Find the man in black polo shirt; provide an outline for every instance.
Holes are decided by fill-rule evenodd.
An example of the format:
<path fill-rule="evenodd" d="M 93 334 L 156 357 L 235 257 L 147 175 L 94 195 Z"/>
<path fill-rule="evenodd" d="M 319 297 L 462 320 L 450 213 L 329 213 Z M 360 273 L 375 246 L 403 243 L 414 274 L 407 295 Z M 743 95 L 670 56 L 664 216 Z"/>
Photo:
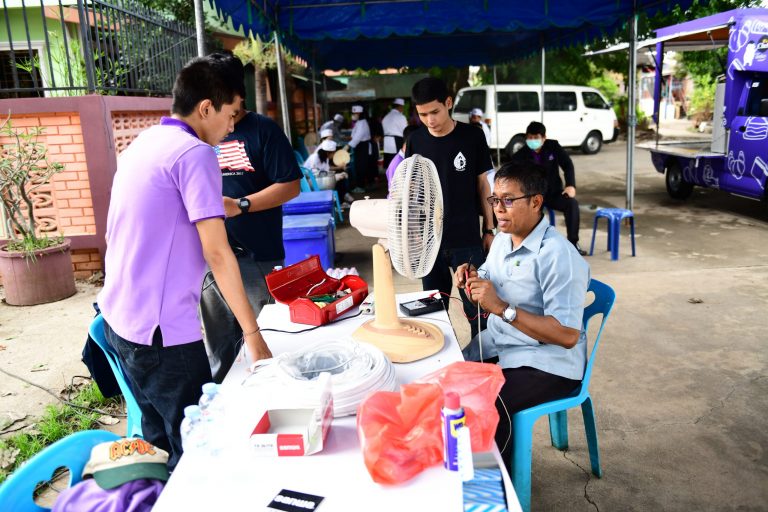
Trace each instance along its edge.
<path fill-rule="evenodd" d="M 440 179 L 444 205 L 444 230 L 439 254 L 431 272 L 422 279 L 423 290 L 437 289 L 447 295 L 442 296 L 446 309 L 453 282 L 452 273 L 460 264 L 470 262 L 477 267 L 485 261 L 485 252 L 493 239 L 493 217 L 482 192 L 488 190 L 485 173 L 493 169 L 490 153 L 482 131 L 450 118 L 452 100 L 443 81 L 432 76 L 418 81 L 412 88 L 412 98 L 423 126 L 409 136 L 406 148 L 406 157 L 418 154 L 431 160 L 436 166 Z M 470 317 L 477 316 L 477 308 L 464 295 L 463 290 L 459 290 L 464 304 L 465 313 Z M 478 326 L 476 321 L 470 322 L 473 337 L 478 333 Z M 482 238 L 478 216 L 482 214 L 483 220 Z"/>
<path fill-rule="evenodd" d="M 265 276 L 277 265 L 283 265 L 285 255 L 282 237 L 282 204 L 297 196 L 300 189 L 299 180 L 302 175 L 289 141 L 277 124 L 269 118 L 243 109 L 236 122 L 234 131 L 215 148 L 222 174 L 227 236 L 238 261 L 246 293 L 256 315 L 271 298 L 265 283 Z M 233 363 L 239 348 L 242 330 L 224 301 L 210 271 L 204 281 L 200 308 L 214 381 L 221 382 Z"/>
<path fill-rule="evenodd" d="M 564 213 L 568 239 L 582 256 L 588 254 L 579 246 L 579 233 L 580 215 L 578 202 L 575 198 L 576 194 L 574 165 L 568 154 L 556 139 L 546 139 L 546 128 L 542 123 L 534 121 L 529 124 L 526 130 L 526 145 L 514 154 L 512 159 L 519 161 L 532 161 L 543 166 L 547 171 L 547 193 L 544 199 L 544 205 L 548 208 Z M 565 188 L 563 188 L 563 181 L 559 175 L 562 168 L 565 179 Z"/>

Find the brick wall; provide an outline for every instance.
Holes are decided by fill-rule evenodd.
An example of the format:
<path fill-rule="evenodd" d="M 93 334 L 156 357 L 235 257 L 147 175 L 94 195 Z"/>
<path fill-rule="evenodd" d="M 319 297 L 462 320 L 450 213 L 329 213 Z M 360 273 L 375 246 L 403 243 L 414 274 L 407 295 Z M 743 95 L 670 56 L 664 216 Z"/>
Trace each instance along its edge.
<path fill-rule="evenodd" d="M 27 132 L 29 128 L 39 126 L 45 128 L 38 140 L 46 146 L 50 160 L 64 165 L 63 171 L 53 176 L 49 184 L 40 187 L 32 193 L 39 230 L 42 234 L 72 236 L 96 233 L 96 225 L 92 200 L 80 117 L 77 112 L 64 112 L 60 113 L 43 113 L 36 115 L 12 115 L 11 120 L 12 128 Z M 73 264 L 76 276 L 84 278 L 101 269 L 101 262 L 97 249 L 83 250 L 87 260 L 73 258 Z M 0 142 L 7 142 L 11 139 L 0 138 Z"/>

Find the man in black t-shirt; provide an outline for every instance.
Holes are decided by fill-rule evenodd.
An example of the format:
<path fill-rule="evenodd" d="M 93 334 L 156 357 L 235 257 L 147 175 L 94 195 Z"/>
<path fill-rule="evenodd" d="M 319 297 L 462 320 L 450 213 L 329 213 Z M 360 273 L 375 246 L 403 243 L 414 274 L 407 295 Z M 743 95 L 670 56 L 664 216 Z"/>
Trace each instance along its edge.
<path fill-rule="evenodd" d="M 268 117 L 242 110 L 236 122 L 234 131 L 215 148 L 222 174 L 224 203 L 227 218 L 225 222 L 229 242 L 238 260 L 247 296 L 257 317 L 262 307 L 271 300 L 264 277 L 277 265 L 283 265 L 285 255 L 282 237 L 282 204 L 297 196 L 300 188 L 299 181 L 302 175 L 290 143 L 278 125 Z M 234 361 L 242 334 L 242 330 L 224 301 L 210 272 L 204 281 L 200 307 L 205 334 L 204 338 L 215 382 L 221 382 Z"/>
<path fill-rule="evenodd" d="M 463 123 L 454 121 L 450 116 L 452 100 L 443 81 L 432 76 L 418 81 L 412 88 L 412 97 L 423 126 L 411 134 L 406 145 L 406 157 L 418 154 L 431 160 L 436 166 L 440 179 L 444 205 L 444 230 L 439 254 L 431 272 L 422 279 L 423 290 L 439 289 L 443 294 L 443 299 L 446 309 L 453 282 L 452 273 L 460 264 L 470 262 L 478 268 L 485 260 L 485 252 L 493 239 L 493 217 L 482 194 L 488 190 L 485 173 L 493 169 L 490 153 L 482 131 Z M 464 295 L 463 290 L 459 290 L 464 304 L 465 313 L 470 317 L 477 316 L 477 309 Z M 470 322 L 473 338 L 478 332 L 477 321 Z M 481 213 L 483 218 L 482 238 L 478 218 Z"/>

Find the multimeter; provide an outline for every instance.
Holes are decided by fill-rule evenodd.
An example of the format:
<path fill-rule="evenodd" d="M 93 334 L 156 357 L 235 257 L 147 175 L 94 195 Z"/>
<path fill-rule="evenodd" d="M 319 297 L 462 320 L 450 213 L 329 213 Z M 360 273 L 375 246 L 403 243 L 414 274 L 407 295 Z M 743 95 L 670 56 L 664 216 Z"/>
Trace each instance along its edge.
<path fill-rule="evenodd" d="M 407 316 L 417 316 L 434 312 L 440 311 L 444 308 L 441 299 L 430 296 L 420 299 L 400 304 L 400 308 Z"/>

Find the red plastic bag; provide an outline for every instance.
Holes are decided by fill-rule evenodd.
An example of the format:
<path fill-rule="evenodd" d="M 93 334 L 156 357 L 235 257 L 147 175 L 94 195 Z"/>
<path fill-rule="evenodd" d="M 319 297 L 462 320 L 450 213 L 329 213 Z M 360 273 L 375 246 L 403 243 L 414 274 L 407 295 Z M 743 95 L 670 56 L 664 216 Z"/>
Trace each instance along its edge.
<path fill-rule="evenodd" d="M 385 484 L 397 484 L 408 480 L 426 468 L 442 462 L 443 446 L 440 413 L 445 393 L 451 391 L 459 393 L 467 419 L 467 426 L 471 428 L 473 451 L 484 451 L 490 449 L 499 417 L 495 407 L 495 399 L 504 382 L 502 370 L 496 365 L 468 362 L 457 362 L 426 376 L 411 384 L 402 385 L 400 393 L 388 392 L 376 392 L 367 397 L 358 409 L 357 427 L 365 464 L 374 481 Z"/>

